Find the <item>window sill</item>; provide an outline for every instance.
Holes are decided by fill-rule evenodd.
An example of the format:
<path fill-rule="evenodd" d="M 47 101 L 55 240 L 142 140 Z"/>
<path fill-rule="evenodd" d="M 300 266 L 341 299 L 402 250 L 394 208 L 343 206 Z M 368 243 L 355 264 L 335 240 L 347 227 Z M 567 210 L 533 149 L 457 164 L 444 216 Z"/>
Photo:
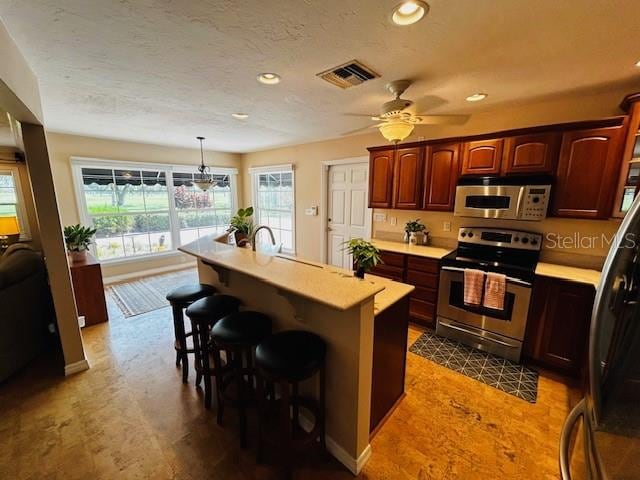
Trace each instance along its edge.
<path fill-rule="evenodd" d="M 170 250 L 172 251 L 153 253 L 130 257 L 125 257 L 112 259 L 100 260 L 98 261 L 103 265 L 116 265 L 140 262 L 151 260 L 164 258 L 179 257 L 187 255 L 177 250 Z"/>

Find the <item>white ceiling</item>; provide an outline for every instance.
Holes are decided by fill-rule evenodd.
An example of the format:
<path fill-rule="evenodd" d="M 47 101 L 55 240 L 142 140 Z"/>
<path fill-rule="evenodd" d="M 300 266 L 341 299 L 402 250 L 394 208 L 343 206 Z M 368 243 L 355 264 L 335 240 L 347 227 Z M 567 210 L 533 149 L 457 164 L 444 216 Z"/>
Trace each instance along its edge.
<path fill-rule="evenodd" d="M 428 113 L 475 113 L 516 101 L 520 103 L 560 93 L 601 89 L 608 84 L 629 82 L 640 77 L 640 69 L 633 65 L 640 59 L 640 10 L 636 0 L 432 0 L 429 16 L 411 27 L 396 27 L 387 20 L 391 9 L 400 0 L 190 0 L 0 0 L 0 15 L 40 79 L 46 125 L 53 131 L 154 143 L 196 147 L 195 135 L 207 136 L 207 149 L 243 152 L 334 137 L 370 123 L 366 118 L 349 117 L 348 113 L 374 113 L 389 97 L 383 87 L 388 81 L 405 77 L 418 80 L 404 96 L 419 100 Z M 370 66 L 383 77 L 344 91 L 317 78 L 314 74 L 355 58 Z M 284 80 L 275 87 L 256 83 L 257 72 L 276 71 Z M 488 92 L 489 99 L 472 105 L 463 99 L 476 91 Z M 231 112 L 248 112 L 251 118 L 242 122 L 232 118 Z"/>

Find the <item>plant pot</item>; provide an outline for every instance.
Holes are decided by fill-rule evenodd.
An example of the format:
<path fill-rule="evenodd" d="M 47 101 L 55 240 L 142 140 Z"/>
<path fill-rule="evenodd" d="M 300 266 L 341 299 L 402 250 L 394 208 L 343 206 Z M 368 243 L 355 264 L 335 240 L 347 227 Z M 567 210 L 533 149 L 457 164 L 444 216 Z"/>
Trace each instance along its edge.
<path fill-rule="evenodd" d="M 409 243 L 412 245 L 417 245 L 418 243 L 418 232 L 411 232 L 409 236 Z"/>
<path fill-rule="evenodd" d="M 86 249 L 81 251 L 69 251 L 68 254 L 72 262 L 81 262 L 87 259 L 87 253 Z"/>
<path fill-rule="evenodd" d="M 364 279 L 365 275 L 365 271 L 364 267 L 357 267 L 354 272 L 354 276 L 361 279 Z"/>
<path fill-rule="evenodd" d="M 244 246 L 248 241 L 248 235 L 242 232 L 236 231 L 234 233 L 235 241 L 237 246 Z"/>

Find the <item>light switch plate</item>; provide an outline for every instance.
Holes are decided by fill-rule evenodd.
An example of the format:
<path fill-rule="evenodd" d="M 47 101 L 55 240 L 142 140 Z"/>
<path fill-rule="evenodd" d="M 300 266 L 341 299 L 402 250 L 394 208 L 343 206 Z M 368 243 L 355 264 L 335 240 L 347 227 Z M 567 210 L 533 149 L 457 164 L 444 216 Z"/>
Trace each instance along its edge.
<path fill-rule="evenodd" d="M 375 213 L 373 217 L 373 220 L 376 222 L 385 222 L 386 220 L 386 214 L 380 213 Z"/>
<path fill-rule="evenodd" d="M 316 206 L 315 206 L 305 209 L 305 215 L 310 216 L 317 216 L 318 212 L 318 207 Z"/>
<path fill-rule="evenodd" d="M 394 226 L 397 224 L 397 218 L 395 217 L 389 217 L 390 223 L 393 227 Z"/>
<path fill-rule="evenodd" d="M 448 232 L 452 231 L 451 230 L 451 222 L 446 221 L 444 222 L 443 223 L 443 231 Z"/>

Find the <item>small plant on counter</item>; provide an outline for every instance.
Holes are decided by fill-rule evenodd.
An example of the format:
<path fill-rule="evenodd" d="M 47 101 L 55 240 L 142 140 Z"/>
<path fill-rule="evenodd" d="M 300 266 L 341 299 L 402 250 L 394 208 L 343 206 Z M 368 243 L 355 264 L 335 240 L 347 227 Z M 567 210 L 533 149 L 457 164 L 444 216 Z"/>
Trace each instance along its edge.
<path fill-rule="evenodd" d="M 356 238 L 345 242 L 344 241 L 345 249 L 352 255 L 357 278 L 364 278 L 364 274 L 381 262 L 380 250 L 372 244 L 361 238 Z"/>
<path fill-rule="evenodd" d="M 67 250 L 74 257 L 84 257 L 92 242 L 92 238 L 96 233 L 97 230 L 77 224 L 78 225 L 66 226 L 64 229 L 65 245 L 66 243 Z"/>
<path fill-rule="evenodd" d="M 417 220 L 412 220 L 406 223 L 405 228 L 405 232 L 410 233 L 416 232 L 417 233 L 424 231 L 426 228 L 425 224 L 420 223 L 420 219 L 415 219 Z"/>
<path fill-rule="evenodd" d="M 236 243 L 239 246 L 243 246 L 247 241 L 253 230 L 253 223 L 252 216 L 254 212 L 253 206 L 245 208 L 240 208 L 230 221 L 230 227 L 228 228 L 228 232 L 234 232 Z"/>

